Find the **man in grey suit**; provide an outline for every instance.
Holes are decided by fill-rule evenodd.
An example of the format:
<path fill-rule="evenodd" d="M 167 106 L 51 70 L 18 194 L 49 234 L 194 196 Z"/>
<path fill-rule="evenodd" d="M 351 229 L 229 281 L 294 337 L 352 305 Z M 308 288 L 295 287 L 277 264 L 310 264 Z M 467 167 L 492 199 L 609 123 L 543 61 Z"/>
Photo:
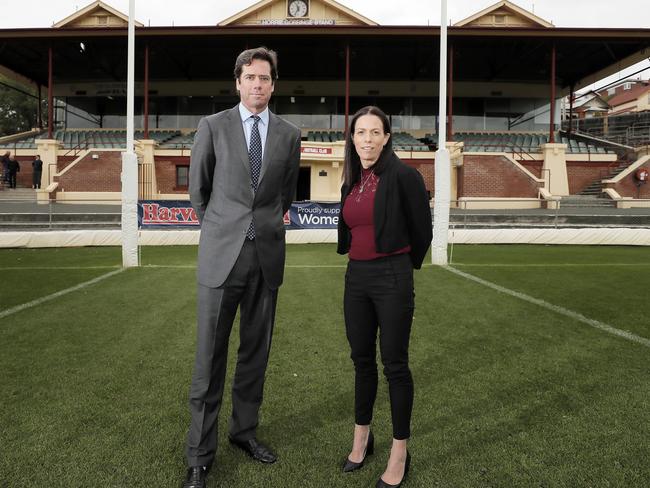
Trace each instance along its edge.
<path fill-rule="evenodd" d="M 235 79 L 241 102 L 233 108 L 204 118 L 199 123 L 191 155 L 189 189 L 191 201 L 201 223 L 198 264 L 197 321 L 197 339 L 196 356 L 189 400 L 191 417 L 186 454 L 189 467 L 183 486 L 187 488 L 204 488 L 207 474 L 215 458 L 217 422 L 224 386 L 229 336 L 238 306 L 240 308 L 240 341 L 232 391 L 232 413 L 229 423 L 229 441 L 256 460 L 265 463 L 275 463 L 276 455 L 256 438 L 259 409 L 262 401 L 265 373 L 271 344 L 278 287 L 282 284 L 285 258 L 285 233 L 283 218 L 293 199 L 299 169 L 301 134 L 298 128 L 270 112 L 268 106 L 277 76 L 277 60 L 275 52 L 261 47 L 242 52 L 235 62 Z"/>

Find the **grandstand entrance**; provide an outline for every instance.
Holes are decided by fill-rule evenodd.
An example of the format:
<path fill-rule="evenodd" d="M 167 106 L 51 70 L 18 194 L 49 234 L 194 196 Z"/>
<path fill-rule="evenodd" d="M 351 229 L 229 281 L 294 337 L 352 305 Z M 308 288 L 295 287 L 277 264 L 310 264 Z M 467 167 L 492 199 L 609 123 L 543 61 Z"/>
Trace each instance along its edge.
<path fill-rule="evenodd" d="M 311 166 L 301 166 L 299 169 L 299 173 L 295 200 L 298 201 L 310 200 L 311 192 L 310 190 L 311 186 Z"/>

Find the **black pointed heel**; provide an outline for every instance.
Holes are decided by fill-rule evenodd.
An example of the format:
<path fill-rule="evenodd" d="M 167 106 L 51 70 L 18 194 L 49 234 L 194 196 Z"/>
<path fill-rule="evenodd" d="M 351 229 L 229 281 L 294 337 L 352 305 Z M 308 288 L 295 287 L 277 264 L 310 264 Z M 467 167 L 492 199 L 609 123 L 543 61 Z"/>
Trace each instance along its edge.
<path fill-rule="evenodd" d="M 371 430 L 369 434 L 365 451 L 363 460 L 361 462 L 357 463 L 351 461 L 347 457 L 343 465 L 343 469 L 342 469 L 344 473 L 355 471 L 363 467 L 364 463 L 368 456 L 372 455 L 374 452 L 374 436 Z"/>
<path fill-rule="evenodd" d="M 407 450 L 407 455 L 406 457 L 404 473 L 401 481 L 397 484 L 389 484 L 385 482 L 380 478 L 376 484 L 376 488 L 400 488 L 406 479 L 409 470 L 411 458 L 410 454 Z"/>

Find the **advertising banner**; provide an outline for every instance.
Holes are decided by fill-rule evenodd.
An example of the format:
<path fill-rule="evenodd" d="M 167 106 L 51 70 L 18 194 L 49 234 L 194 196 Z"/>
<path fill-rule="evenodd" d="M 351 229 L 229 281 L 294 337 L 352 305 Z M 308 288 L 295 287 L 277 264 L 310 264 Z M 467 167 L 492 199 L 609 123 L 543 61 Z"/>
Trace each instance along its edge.
<path fill-rule="evenodd" d="M 138 222 L 140 228 L 199 228 L 198 218 L 189 201 L 185 200 L 172 201 L 162 200 L 140 200 L 138 204 Z M 284 224 L 287 229 L 333 229 L 337 227 L 340 209 L 339 203 L 312 202 L 294 202 L 289 210 L 284 216 Z"/>
<path fill-rule="evenodd" d="M 186 200 L 171 201 L 167 200 L 142 200 L 138 202 L 138 221 L 140 228 L 184 227 L 191 228 L 199 228 L 199 222 L 195 211 L 192 207 L 190 201 Z"/>
<path fill-rule="evenodd" d="M 335 229 L 338 223 L 340 208 L 340 203 L 310 202 L 294 202 L 291 207 L 288 213 L 288 220 L 285 214 L 285 225 L 287 229 Z"/>

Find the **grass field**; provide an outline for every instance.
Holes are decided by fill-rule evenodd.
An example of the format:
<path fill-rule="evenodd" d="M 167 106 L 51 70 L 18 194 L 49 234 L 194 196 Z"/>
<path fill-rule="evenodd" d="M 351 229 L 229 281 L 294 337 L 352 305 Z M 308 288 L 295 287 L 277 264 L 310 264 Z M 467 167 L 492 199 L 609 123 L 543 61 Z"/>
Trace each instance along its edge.
<path fill-rule="evenodd" d="M 650 487 L 650 455 L 650 248 L 559 246 L 456 246 L 453 251 L 454 268 L 465 275 L 429 265 L 416 273 L 416 308 L 411 347 L 411 362 L 416 388 L 411 444 L 412 468 L 406 487 Z M 119 248 L 0 250 L 0 487 L 178 487 L 184 472 L 184 441 L 189 418 L 187 400 L 195 340 L 195 247 L 142 248 L 142 267 L 104 276 L 119 269 L 121 257 Z M 210 487 L 372 487 L 384 468 L 390 444 L 391 427 L 386 385 L 382 380 L 375 412 L 376 453 L 360 472 L 343 476 L 339 467 L 350 446 L 353 420 L 353 374 L 342 322 L 342 291 L 345 257 L 337 256 L 332 245 L 289 246 L 285 282 L 281 291 L 259 436 L 276 449 L 281 459 L 274 466 L 257 465 L 225 442 L 231 394 L 226 390 L 220 424 L 218 458 L 209 479 Z M 232 374 L 238 334 L 233 329 L 228 382 Z M 98 278 L 93 282 L 48 300 L 42 298 Z M 630 332 L 626 338 L 615 334 L 617 330 Z"/>

